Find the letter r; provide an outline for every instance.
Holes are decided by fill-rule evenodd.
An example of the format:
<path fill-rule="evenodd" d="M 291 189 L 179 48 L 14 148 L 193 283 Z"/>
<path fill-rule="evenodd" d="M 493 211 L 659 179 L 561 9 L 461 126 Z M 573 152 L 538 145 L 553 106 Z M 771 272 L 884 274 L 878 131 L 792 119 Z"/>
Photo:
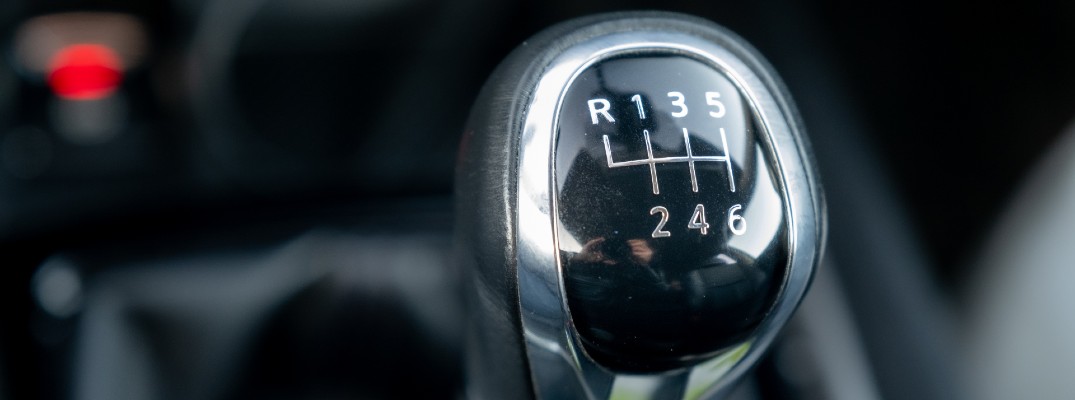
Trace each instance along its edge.
<path fill-rule="evenodd" d="M 614 118 L 609 114 L 610 104 L 608 100 L 599 98 L 597 99 L 592 99 L 587 101 L 588 106 L 592 122 L 592 124 L 598 124 L 598 114 L 602 114 L 608 122 L 615 122 Z"/>

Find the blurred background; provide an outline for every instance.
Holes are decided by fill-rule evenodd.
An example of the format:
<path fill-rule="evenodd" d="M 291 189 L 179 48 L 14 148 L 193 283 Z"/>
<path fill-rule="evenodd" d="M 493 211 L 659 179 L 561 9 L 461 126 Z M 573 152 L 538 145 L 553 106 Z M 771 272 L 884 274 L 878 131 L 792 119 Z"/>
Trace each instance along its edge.
<path fill-rule="evenodd" d="M 525 38 L 559 21 L 599 12 L 647 9 L 677 11 L 708 18 L 740 34 L 770 60 L 797 102 L 815 150 L 829 204 L 829 250 L 814 290 L 780 343 L 740 390 L 743 398 L 788 399 L 839 398 L 1071 398 L 1075 396 L 1072 294 L 1075 225 L 1075 141 L 1068 132 L 1075 108 L 1075 3 L 1048 1 L 990 6 L 972 2 L 719 1 L 263 0 L 7 0 L 0 3 L 0 352 L 0 399 L 458 398 L 463 388 L 461 273 L 451 265 L 453 168 L 458 141 L 472 101 L 495 65 Z"/>

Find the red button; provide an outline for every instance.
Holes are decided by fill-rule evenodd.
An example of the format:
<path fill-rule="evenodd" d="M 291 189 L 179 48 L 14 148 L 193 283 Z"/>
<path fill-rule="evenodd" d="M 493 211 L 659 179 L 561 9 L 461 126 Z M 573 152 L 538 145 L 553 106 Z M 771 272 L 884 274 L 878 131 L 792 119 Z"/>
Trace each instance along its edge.
<path fill-rule="evenodd" d="M 75 100 L 92 100 L 107 97 L 117 89 L 122 79 L 122 64 L 116 54 L 108 47 L 95 44 L 77 44 L 64 47 L 53 56 L 49 66 L 48 83 L 55 94 L 63 98 Z"/>

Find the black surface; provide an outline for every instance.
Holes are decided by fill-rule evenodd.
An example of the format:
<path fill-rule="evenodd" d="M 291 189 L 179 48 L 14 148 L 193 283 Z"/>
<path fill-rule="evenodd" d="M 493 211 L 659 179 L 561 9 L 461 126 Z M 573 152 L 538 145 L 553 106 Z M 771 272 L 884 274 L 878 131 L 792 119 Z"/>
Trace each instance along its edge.
<path fill-rule="evenodd" d="M 788 259 L 786 221 L 780 186 L 751 108 L 728 78 L 713 68 L 694 59 L 662 53 L 642 53 L 602 61 L 583 72 L 567 91 L 560 116 L 555 161 L 559 206 L 558 234 L 569 308 L 587 353 L 608 368 L 631 370 L 664 370 L 686 365 L 737 344 L 750 335 L 770 309 L 783 282 Z M 731 160 L 694 160 L 695 178 L 691 174 L 688 160 L 654 164 L 652 175 L 648 164 L 609 167 L 604 141 L 607 136 L 613 163 L 653 159 L 688 156 L 687 139 L 692 157 L 723 156 Z"/>

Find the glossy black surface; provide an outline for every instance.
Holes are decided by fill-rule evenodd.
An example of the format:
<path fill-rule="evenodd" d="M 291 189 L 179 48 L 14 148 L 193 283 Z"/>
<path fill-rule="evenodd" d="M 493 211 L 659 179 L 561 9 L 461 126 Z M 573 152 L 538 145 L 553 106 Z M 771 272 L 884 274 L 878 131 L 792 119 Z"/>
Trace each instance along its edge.
<path fill-rule="evenodd" d="M 677 368 L 736 345 L 748 338 L 773 305 L 784 281 L 789 253 L 785 207 L 772 156 L 760 137 L 759 124 L 744 97 L 722 72 L 687 56 L 663 54 L 632 54 L 601 61 L 585 70 L 566 92 L 560 115 L 556 148 L 555 175 L 558 203 L 558 240 L 569 310 L 585 351 L 599 363 L 614 370 L 649 371 Z M 708 226 L 703 234 L 696 211 L 701 207 Z M 687 139 L 696 172 L 693 180 L 688 160 Z M 663 214 L 657 207 L 666 209 L 668 221 L 658 230 Z M 686 110 L 674 104 L 681 97 L 669 92 L 681 93 Z M 613 166 L 609 162 L 604 140 L 606 136 Z M 643 160 L 636 165 L 622 165 L 633 160 Z"/>

